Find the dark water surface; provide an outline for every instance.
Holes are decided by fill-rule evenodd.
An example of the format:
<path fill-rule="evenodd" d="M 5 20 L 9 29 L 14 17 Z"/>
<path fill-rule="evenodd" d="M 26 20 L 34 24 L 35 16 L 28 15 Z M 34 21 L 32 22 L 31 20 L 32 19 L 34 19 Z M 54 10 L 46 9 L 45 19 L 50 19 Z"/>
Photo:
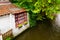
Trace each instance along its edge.
<path fill-rule="evenodd" d="M 39 24 L 35 27 L 27 29 L 26 31 L 16 37 L 14 40 L 60 40 L 60 32 L 55 31 L 55 29 L 51 26 L 50 22 L 43 22 L 41 23 L 37 23 Z"/>

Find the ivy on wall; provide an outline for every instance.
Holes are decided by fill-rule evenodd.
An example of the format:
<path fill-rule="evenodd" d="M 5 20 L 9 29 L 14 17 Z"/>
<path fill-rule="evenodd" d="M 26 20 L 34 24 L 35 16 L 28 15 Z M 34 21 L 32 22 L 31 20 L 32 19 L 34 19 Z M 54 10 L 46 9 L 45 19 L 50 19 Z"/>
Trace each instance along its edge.
<path fill-rule="evenodd" d="M 25 9 L 29 12 L 30 16 L 30 22 L 31 26 L 34 26 L 35 25 L 37 20 L 42 20 L 46 18 L 43 16 L 47 16 L 46 17 L 53 20 L 54 19 L 54 15 L 52 14 L 56 14 L 59 10 L 60 12 L 60 7 L 59 9 L 60 5 L 60 0 L 10 0 L 10 1 L 19 7 L 27 8 Z"/>

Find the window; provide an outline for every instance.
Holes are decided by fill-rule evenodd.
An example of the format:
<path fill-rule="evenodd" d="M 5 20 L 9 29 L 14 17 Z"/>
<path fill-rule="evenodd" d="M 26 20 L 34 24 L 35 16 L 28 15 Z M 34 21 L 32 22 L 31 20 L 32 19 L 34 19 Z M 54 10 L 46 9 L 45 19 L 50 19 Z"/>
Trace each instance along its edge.
<path fill-rule="evenodd" d="M 16 29 L 18 27 L 22 27 L 23 24 L 24 26 L 27 22 L 27 13 L 18 13 L 20 14 L 15 14 L 15 21 Z"/>

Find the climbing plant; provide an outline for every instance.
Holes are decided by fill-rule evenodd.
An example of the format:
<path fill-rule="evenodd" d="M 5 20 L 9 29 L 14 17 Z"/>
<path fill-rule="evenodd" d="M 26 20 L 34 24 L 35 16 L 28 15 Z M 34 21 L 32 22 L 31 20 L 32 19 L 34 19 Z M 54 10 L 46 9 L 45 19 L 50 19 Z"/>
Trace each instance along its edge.
<path fill-rule="evenodd" d="M 59 8 L 60 4 L 60 0 L 10 0 L 10 1 L 19 7 L 27 8 L 25 9 L 29 12 L 30 16 L 30 22 L 31 26 L 37 25 L 36 24 L 37 19 L 38 20 L 42 20 L 45 19 L 45 16 L 50 19 L 53 20 L 54 16 L 55 13 L 59 11 L 60 11 Z"/>

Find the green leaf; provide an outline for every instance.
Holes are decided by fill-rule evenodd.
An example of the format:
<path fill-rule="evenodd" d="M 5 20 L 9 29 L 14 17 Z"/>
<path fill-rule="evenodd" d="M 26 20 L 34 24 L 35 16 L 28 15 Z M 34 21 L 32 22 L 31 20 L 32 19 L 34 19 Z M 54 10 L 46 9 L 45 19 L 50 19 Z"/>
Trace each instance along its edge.
<path fill-rule="evenodd" d="M 48 3 L 51 3 L 51 0 L 48 0 Z"/>
<path fill-rule="evenodd" d="M 56 0 L 56 3 L 60 4 L 60 0 Z"/>
<path fill-rule="evenodd" d="M 38 20 L 42 20 L 46 18 L 44 17 L 43 16 L 43 12 L 45 17 L 46 15 L 46 17 L 51 19 L 51 20 L 55 17 L 53 16 L 52 15 L 52 14 L 58 12 L 56 11 L 60 11 L 59 7 L 60 9 L 60 0 L 12 0 L 12 2 L 15 2 L 13 3 L 19 7 L 25 8 L 29 13 L 30 19 L 30 23 L 31 25 L 35 25 L 37 19 Z M 35 16 L 35 14 L 36 14 L 36 15 Z"/>
<path fill-rule="evenodd" d="M 34 13 L 39 13 L 40 11 L 40 9 L 36 9 L 31 11 Z"/>
<path fill-rule="evenodd" d="M 32 0 L 27 0 L 27 2 L 32 2 Z"/>

